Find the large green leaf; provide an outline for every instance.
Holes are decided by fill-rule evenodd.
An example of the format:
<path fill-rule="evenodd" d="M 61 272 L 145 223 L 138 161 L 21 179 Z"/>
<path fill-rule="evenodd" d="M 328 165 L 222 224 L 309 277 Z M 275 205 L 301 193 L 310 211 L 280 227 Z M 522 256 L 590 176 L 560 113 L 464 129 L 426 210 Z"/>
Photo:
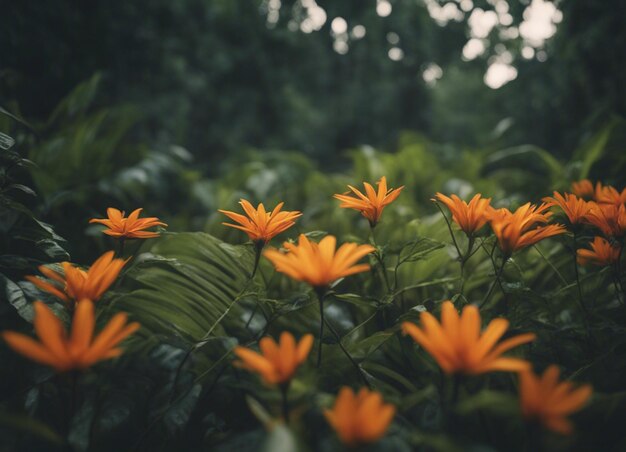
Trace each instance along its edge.
<path fill-rule="evenodd" d="M 117 298 L 116 307 L 129 313 L 142 324 L 144 329 L 153 333 L 170 336 L 174 333 L 188 341 L 201 341 L 210 330 L 215 335 L 225 335 L 227 329 L 244 326 L 243 310 L 238 303 L 252 293 L 253 286 L 248 282 L 253 264 L 252 249 L 245 246 L 232 246 L 204 233 L 169 233 L 162 236 L 151 248 L 151 252 L 138 256 L 138 261 L 125 276 L 122 287 L 131 290 Z"/>

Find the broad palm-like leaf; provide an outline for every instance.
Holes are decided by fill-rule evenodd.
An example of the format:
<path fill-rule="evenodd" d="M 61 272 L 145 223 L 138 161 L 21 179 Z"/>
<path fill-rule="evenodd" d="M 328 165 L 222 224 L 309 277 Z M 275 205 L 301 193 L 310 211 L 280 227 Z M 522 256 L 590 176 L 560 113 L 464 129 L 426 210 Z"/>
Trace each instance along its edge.
<path fill-rule="evenodd" d="M 170 335 L 175 334 L 190 342 L 201 341 L 211 329 L 214 335 L 222 336 L 245 324 L 244 311 L 239 302 L 254 289 L 249 279 L 253 263 L 252 251 L 244 246 L 229 245 L 205 233 L 169 233 L 156 240 L 149 253 L 138 256 L 138 262 L 126 275 L 121 287 L 130 291 L 118 296 L 115 308 L 130 313 L 145 329 L 155 334 Z"/>

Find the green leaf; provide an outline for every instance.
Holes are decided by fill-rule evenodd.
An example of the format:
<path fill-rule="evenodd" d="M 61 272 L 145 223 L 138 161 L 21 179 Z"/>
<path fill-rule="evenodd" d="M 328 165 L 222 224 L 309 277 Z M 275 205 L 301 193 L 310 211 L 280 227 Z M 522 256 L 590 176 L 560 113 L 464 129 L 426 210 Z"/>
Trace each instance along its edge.
<path fill-rule="evenodd" d="M 264 452 L 297 452 L 302 450 L 299 445 L 295 436 L 289 428 L 283 424 L 276 424 L 269 432 L 264 442 L 261 450 Z"/>
<path fill-rule="evenodd" d="M 58 445 L 63 445 L 65 440 L 55 431 L 47 425 L 39 421 L 28 416 L 17 414 L 0 413 L 0 425 L 13 429 L 22 431 L 23 433 L 36 436 L 49 442 Z"/>
<path fill-rule="evenodd" d="M 563 171 L 563 165 L 547 151 L 536 146 L 532 145 L 522 145 L 495 152 L 488 157 L 483 168 L 483 172 L 487 174 L 496 170 L 504 168 L 524 168 L 530 171 L 546 175 L 553 181 L 560 177 Z"/>
<path fill-rule="evenodd" d="M 617 120 L 612 121 L 595 134 L 582 146 L 577 149 L 574 156 L 575 160 L 583 161 L 578 176 L 579 179 L 584 179 L 588 178 L 589 173 L 594 163 L 600 159 L 603 154 L 613 129 L 617 123 Z"/>
<path fill-rule="evenodd" d="M 457 406 L 457 412 L 462 415 L 468 415 L 480 410 L 484 410 L 501 415 L 514 415 L 519 412 L 519 404 L 516 398 L 510 394 L 488 390 L 484 390 L 475 395 L 467 397 L 460 402 Z"/>
<path fill-rule="evenodd" d="M 32 322 L 33 318 L 33 309 L 31 303 L 28 302 L 21 287 L 9 279 L 4 275 L 0 274 L 0 293 L 17 311 L 20 316 L 29 322 Z"/>
<path fill-rule="evenodd" d="M 232 328 L 242 328 L 245 323 L 242 309 L 238 303 L 247 297 L 254 296 L 249 278 L 253 264 L 253 253 L 249 247 L 229 245 L 205 233 L 167 233 L 156 240 L 149 254 L 140 255 L 137 262 L 125 276 L 121 288 L 131 291 L 118 297 L 115 302 L 118 309 L 128 312 L 148 330 L 156 334 L 170 335 L 174 333 L 188 341 L 200 341 L 210 330 L 214 336 L 223 336 Z"/>

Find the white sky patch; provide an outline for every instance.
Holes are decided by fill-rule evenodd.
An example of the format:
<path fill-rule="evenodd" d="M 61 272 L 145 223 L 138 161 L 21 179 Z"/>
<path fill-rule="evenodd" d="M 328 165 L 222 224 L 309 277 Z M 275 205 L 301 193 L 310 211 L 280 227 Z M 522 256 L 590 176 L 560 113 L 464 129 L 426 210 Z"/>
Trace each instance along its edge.
<path fill-rule="evenodd" d="M 521 54 L 524 59 L 531 59 L 534 57 L 535 53 L 534 49 L 532 47 L 528 46 L 524 46 L 521 51 Z"/>
<path fill-rule="evenodd" d="M 279 20 L 280 16 L 281 0 L 269 0 L 263 4 L 263 6 L 267 13 L 266 20 L 268 28 L 273 28 Z"/>
<path fill-rule="evenodd" d="M 333 49 L 339 54 L 343 55 L 347 53 L 349 49 L 348 43 L 346 41 L 342 40 L 335 40 L 333 44 Z"/>
<path fill-rule="evenodd" d="M 348 28 L 346 20 L 341 17 L 335 17 L 331 23 L 331 29 L 333 33 L 339 35 L 347 32 L 347 28 Z"/>
<path fill-rule="evenodd" d="M 394 32 L 389 32 L 388 34 L 387 32 L 386 38 L 389 44 L 395 45 L 399 43 L 400 42 L 400 38 L 398 34 Z"/>
<path fill-rule="evenodd" d="M 362 25 L 355 25 L 352 29 L 350 34 L 352 38 L 356 40 L 361 39 L 366 36 L 366 28 Z"/>
<path fill-rule="evenodd" d="M 498 89 L 516 78 L 518 73 L 515 67 L 502 61 L 495 61 L 491 63 L 484 76 L 484 83 L 489 87 L 493 89 Z"/>
<path fill-rule="evenodd" d="M 437 0 L 424 0 L 425 3 L 430 16 L 438 25 L 443 26 L 447 25 L 448 22 L 453 20 L 458 22 L 464 19 L 464 13 L 459 8 L 456 3 L 450 2 L 446 3 L 443 5 L 439 4 Z"/>
<path fill-rule="evenodd" d="M 426 83 L 429 86 L 433 87 L 442 76 L 443 72 L 440 66 L 435 63 L 430 63 L 423 72 L 422 75 L 423 79 Z"/>
<path fill-rule="evenodd" d="M 472 10 L 474 5 L 472 0 L 461 0 L 459 4 L 462 11 L 467 12 Z"/>
<path fill-rule="evenodd" d="M 506 40 L 515 39 L 519 36 L 519 32 L 517 28 L 515 27 L 508 27 L 510 28 L 506 28 L 500 29 L 499 34 L 499 38 L 504 41 Z"/>
<path fill-rule="evenodd" d="M 524 20 L 519 27 L 520 34 L 526 44 L 535 48 L 542 47 L 547 39 L 551 38 L 555 34 L 557 29 L 556 24 L 562 21 L 562 13 L 552 2 L 541 0 L 532 0 L 531 4 L 524 10 L 523 16 Z"/>
<path fill-rule="evenodd" d="M 388 53 L 388 57 L 393 61 L 398 61 L 402 60 L 404 56 L 404 52 L 401 48 L 397 47 L 393 47 L 389 49 Z"/>
<path fill-rule="evenodd" d="M 390 15 L 392 11 L 392 6 L 390 2 L 386 0 L 377 0 L 376 11 L 377 15 L 381 17 L 386 17 Z"/>
<path fill-rule="evenodd" d="M 468 24 L 470 28 L 470 33 L 472 37 L 479 38 L 486 38 L 494 27 L 498 24 L 498 16 L 493 10 L 485 11 L 479 8 L 475 8 L 472 12 L 468 20 Z"/>
<path fill-rule="evenodd" d="M 486 48 L 484 41 L 480 39 L 476 38 L 472 38 L 467 42 L 463 48 L 462 53 L 463 59 L 466 61 L 470 61 L 476 58 L 481 55 L 485 52 Z"/>

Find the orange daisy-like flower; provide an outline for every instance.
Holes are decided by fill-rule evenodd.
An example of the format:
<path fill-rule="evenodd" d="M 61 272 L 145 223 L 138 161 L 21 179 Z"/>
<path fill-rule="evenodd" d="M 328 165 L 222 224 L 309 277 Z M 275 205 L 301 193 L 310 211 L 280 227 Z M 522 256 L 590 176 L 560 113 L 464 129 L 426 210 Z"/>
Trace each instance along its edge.
<path fill-rule="evenodd" d="M 626 188 L 620 192 L 612 186 L 604 186 L 598 181 L 595 188 L 594 197 L 595 201 L 600 204 L 611 204 L 617 206 L 622 205 L 626 203 Z"/>
<path fill-rule="evenodd" d="M 568 193 L 562 195 L 555 191 L 552 197 L 546 197 L 542 199 L 549 207 L 558 206 L 566 215 L 572 225 L 577 225 L 583 223 L 591 209 L 593 204 L 588 202 L 583 199 L 579 198 L 575 195 Z"/>
<path fill-rule="evenodd" d="M 234 363 L 238 366 L 242 367 L 250 371 L 259 373 L 266 384 L 283 384 L 290 381 L 298 368 L 307 358 L 314 341 L 313 335 L 309 334 L 303 336 L 298 344 L 290 332 L 283 332 L 278 343 L 272 337 L 265 337 L 260 340 L 259 345 L 262 355 L 250 349 L 239 346 L 235 347 L 234 352 L 241 360 Z"/>
<path fill-rule="evenodd" d="M 437 362 L 444 372 L 448 374 L 459 373 L 474 375 L 492 371 L 521 371 L 529 368 L 530 364 L 526 361 L 515 358 L 501 357 L 503 353 L 519 345 L 530 342 L 535 339 L 535 335 L 531 333 L 522 334 L 505 340 L 496 345 L 496 343 L 507 330 L 510 323 L 505 319 L 498 318 L 491 321 L 481 335 L 481 320 L 478 308 L 473 305 L 466 305 L 460 317 L 452 302 L 447 300 L 442 306 L 441 323 L 438 322 L 432 314 L 425 312 L 420 313 L 421 329 L 411 322 L 402 322 L 403 333 L 408 334 L 428 352 Z"/>
<path fill-rule="evenodd" d="M 607 237 L 622 237 L 626 232 L 626 206 L 624 205 L 617 206 L 613 204 L 599 204 L 590 202 L 591 208 L 585 218 L 586 222 L 596 227 Z"/>
<path fill-rule="evenodd" d="M 482 194 L 477 194 L 467 203 L 454 194 L 449 197 L 437 192 L 433 201 L 440 201 L 445 204 L 452 214 L 452 219 L 468 236 L 472 235 L 487 223 L 489 214 L 493 209 L 490 204 L 491 198 L 481 198 Z"/>
<path fill-rule="evenodd" d="M 168 226 L 155 217 L 138 218 L 142 208 L 135 209 L 127 218 L 124 212 L 114 208 L 107 208 L 107 214 L 108 218 L 104 219 L 90 219 L 88 223 L 97 223 L 105 225 L 108 229 L 102 230 L 103 233 L 117 238 L 132 239 L 142 239 L 158 237 L 159 233 L 145 230 L 157 226 Z"/>
<path fill-rule="evenodd" d="M 124 312 L 116 314 L 102 330 L 99 334 L 94 337 L 95 321 L 94 305 L 92 301 L 85 299 L 78 302 L 73 318 L 71 332 L 69 336 L 61 322 L 45 304 L 39 301 L 34 302 L 35 315 L 34 320 L 35 332 L 39 338 L 39 342 L 23 334 L 10 331 L 3 332 L 2 336 L 9 346 L 19 353 L 36 362 L 53 367 L 60 372 L 85 369 L 100 361 L 116 357 L 122 354 L 122 350 L 116 346 L 141 326 L 135 322 L 127 324 L 127 316 Z"/>
<path fill-rule="evenodd" d="M 287 254 L 274 249 L 269 249 L 264 252 L 264 256 L 273 263 L 277 271 L 283 273 L 296 280 L 305 282 L 316 288 L 326 288 L 333 282 L 340 278 L 369 270 L 370 266 L 366 264 L 355 264 L 359 260 L 376 249 L 370 245 L 358 245 L 354 243 L 345 243 L 336 250 L 336 237 L 329 235 L 323 238 L 319 243 L 312 242 L 303 234 L 300 234 L 297 244 L 285 242 L 283 246 L 287 249 Z"/>
<path fill-rule="evenodd" d="M 394 189 L 388 189 L 386 178 L 384 176 L 377 182 L 378 188 L 377 192 L 370 183 L 364 182 L 366 195 L 351 185 L 348 186 L 352 193 L 336 194 L 332 196 L 341 201 L 340 207 L 344 208 L 348 208 L 360 211 L 364 217 L 368 219 L 371 227 L 375 227 L 379 221 L 385 207 L 390 204 L 398 197 L 404 186 Z"/>
<path fill-rule="evenodd" d="M 351 447 L 375 442 L 384 436 L 396 412 L 395 405 L 384 403 L 380 393 L 363 388 L 356 395 L 350 387 L 343 387 L 336 398 L 333 408 L 324 411 L 324 415 L 339 437 L 344 444 Z"/>
<path fill-rule="evenodd" d="M 591 181 L 586 179 L 575 182 L 572 182 L 572 193 L 579 197 L 584 199 L 589 200 L 593 199 L 595 193 L 594 191 L 594 187 Z"/>
<path fill-rule="evenodd" d="M 498 241 L 498 245 L 503 253 L 510 255 L 514 252 L 525 247 L 530 246 L 546 238 L 566 232 L 565 226 L 558 224 L 554 224 L 543 226 L 540 225 L 547 223 L 552 213 L 545 211 L 550 207 L 547 203 L 537 206 L 527 203 L 520 207 L 513 213 L 506 208 L 494 210 L 490 215 L 489 221 Z"/>
<path fill-rule="evenodd" d="M 577 262 L 581 265 L 585 265 L 589 263 L 600 266 L 609 266 L 617 262 L 619 258 L 620 252 L 619 246 L 613 246 L 604 238 L 596 236 L 591 244 L 591 250 L 587 249 L 581 249 L 577 250 Z"/>
<path fill-rule="evenodd" d="M 559 368 L 555 365 L 550 365 L 542 376 L 535 375 L 531 370 L 520 373 L 520 402 L 523 416 L 527 419 L 538 421 L 547 428 L 562 434 L 570 434 L 573 430 L 572 424 L 565 416 L 580 410 L 592 395 L 592 386 L 584 385 L 575 389 L 571 382 L 559 382 Z"/>
<path fill-rule="evenodd" d="M 64 270 L 63 275 L 44 266 L 38 268 L 52 282 L 33 276 L 26 276 L 26 279 L 41 289 L 72 305 L 74 301 L 85 299 L 97 301 L 115 280 L 126 262 L 122 259 L 115 259 L 113 250 L 105 253 L 95 261 L 87 272 L 67 262 L 61 263 Z"/>
<path fill-rule="evenodd" d="M 279 203 L 270 213 L 266 211 L 263 203 L 260 203 L 256 210 L 248 200 L 241 199 L 239 203 L 248 217 L 234 212 L 222 210 L 217 210 L 239 224 L 221 223 L 227 226 L 235 228 L 244 231 L 252 241 L 259 242 L 266 245 L 272 238 L 288 229 L 295 224 L 295 219 L 303 214 L 298 211 L 280 211 L 284 204 L 283 202 Z"/>

